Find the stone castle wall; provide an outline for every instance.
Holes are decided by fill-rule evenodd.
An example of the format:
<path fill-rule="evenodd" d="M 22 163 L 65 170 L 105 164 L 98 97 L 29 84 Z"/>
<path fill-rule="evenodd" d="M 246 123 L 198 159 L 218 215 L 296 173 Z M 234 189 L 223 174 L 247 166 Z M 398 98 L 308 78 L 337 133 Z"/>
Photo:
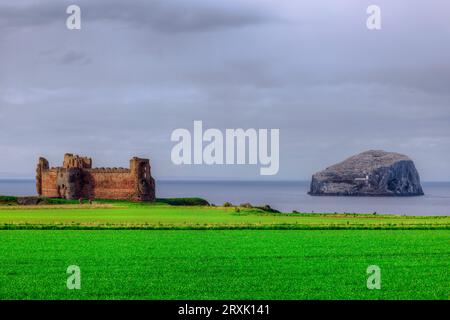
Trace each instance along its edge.
<path fill-rule="evenodd" d="M 154 201 L 155 197 L 155 184 L 154 180 L 151 176 L 150 164 L 148 159 L 134 158 L 130 160 L 130 168 L 92 168 L 92 163 L 91 159 L 65 154 L 63 167 L 49 168 L 47 160 L 41 157 L 37 167 L 36 182 L 37 191 L 40 196 L 57 198 L 76 199 L 82 198 L 87 199 L 119 199 L 137 201 Z"/>
<path fill-rule="evenodd" d="M 57 174 L 58 174 L 57 170 L 53 169 L 49 170 L 42 173 L 42 178 L 41 182 L 42 188 L 41 192 L 38 191 L 38 194 L 45 197 L 49 197 L 51 198 L 55 197 L 59 197 L 59 195 L 57 189 Z"/>

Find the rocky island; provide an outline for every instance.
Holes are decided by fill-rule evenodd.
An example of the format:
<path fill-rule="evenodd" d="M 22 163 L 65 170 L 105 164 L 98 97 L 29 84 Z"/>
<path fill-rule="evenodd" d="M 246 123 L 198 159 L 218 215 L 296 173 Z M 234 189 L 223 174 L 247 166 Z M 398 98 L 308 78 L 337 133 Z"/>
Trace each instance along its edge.
<path fill-rule="evenodd" d="M 413 161 L 408 157 L 402 154 L 377 150 L 370 150 L 351 157 L 343 161 L 313 175 L 309 195 L 355 196 L 418 196 L 424 194 L 420 182 L 420 178 Z"/>

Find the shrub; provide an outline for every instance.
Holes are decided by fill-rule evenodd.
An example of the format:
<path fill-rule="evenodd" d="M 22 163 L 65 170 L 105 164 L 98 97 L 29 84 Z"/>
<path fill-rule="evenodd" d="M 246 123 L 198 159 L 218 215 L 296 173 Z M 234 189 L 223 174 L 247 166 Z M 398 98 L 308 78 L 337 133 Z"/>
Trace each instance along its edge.
<path fill-rule="evenodd" d="M 9 196 L 0 196 L 0 204 L 17 204 L 17 197 Z"/>
<path fill-rule="evenodd" d="M 279 213 L 281 212 L 272 208 L 268 205 L 263 205 L 265 206 L 257 206 L 253 207 L 261 210 L 262 210 L 266 212 L 275 213 Z"/>
<path fill-rule="evenodd" d="M 168 204 L 174 206 L 208 206 L 210 205 L 208 201 L 204 199 L 200 198 L 159 198 L 155 201 L 162 203 Z"/>
<path fill-rule="evenodd" d="M 46 205 L 54 205 L 71 204 L 77 204 L 80 202 L 77 200 L 70 200 L 59 198 L 43 198 L 45 197 L 41 198 L 40 197 L 39 204 Z"/>

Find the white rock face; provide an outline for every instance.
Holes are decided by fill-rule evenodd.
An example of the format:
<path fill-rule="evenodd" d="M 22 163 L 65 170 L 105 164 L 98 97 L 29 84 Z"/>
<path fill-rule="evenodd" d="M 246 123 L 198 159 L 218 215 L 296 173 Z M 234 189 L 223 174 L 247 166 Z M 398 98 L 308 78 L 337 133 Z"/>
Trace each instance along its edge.
<path fill-rule="evenodd" d="M 420 178 L 413 162 L 409 157 L 401 154 L 377 150 L 371 150 L 351 157 L 320 172 L 313 174 L 309 195 L 361 196 L 416 196 L 424 194 L 420 183 Z"/>

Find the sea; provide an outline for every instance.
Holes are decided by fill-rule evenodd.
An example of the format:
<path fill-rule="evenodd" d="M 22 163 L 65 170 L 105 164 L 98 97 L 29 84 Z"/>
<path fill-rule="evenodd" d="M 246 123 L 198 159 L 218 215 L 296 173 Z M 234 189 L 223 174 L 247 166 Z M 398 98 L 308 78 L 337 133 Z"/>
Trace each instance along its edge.
<path fill-rule="evenodd" d="M 295 210 L 299 212 L 322 213 L 365 213 L 436 216 L 450 215 L 450 182 L 425 182 L 421 184 L 426 195 L 414 197 L 355 197 L 321 196 L 311 196 L 307 194 L 309 187 L 309 182 L 305 181 L 174 181 L 162 180 L 156 181 L 157 191 L 157 197 L 161 198 L 178 197 L 201 197 L 216 205 L 220 205 L 226 202 L 237 204 L 250 203 L 254 205 L 269 205 L 273 208 L 283 212 L 291 212 Z M 0 195 L 14 195 L 21 196 L 36 195 L 35 181 L 30 179 L 0 179 Z"/>

